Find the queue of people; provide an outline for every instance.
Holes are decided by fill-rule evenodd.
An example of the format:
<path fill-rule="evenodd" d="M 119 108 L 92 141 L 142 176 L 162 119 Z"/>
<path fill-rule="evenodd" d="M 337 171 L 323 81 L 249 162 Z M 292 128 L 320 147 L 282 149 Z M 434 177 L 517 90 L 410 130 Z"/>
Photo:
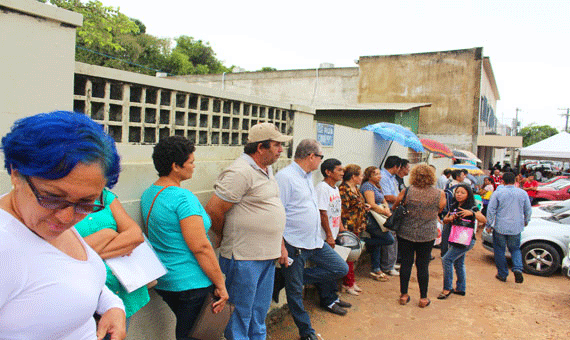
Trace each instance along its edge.
<path fill-rule="evenodd" d="M 431 251 L 438 234 L 438 218 L 444 225 L 444 240 L 452 231 L 445 228 L 465 219 L 475 227 L 488 221 L 475 205 L 472 183 L 465 183 L 465 173 L 445 171 L 438 180 L 433 167 L 423 164 L 410 168 L 409 160 L 389 155 L 382 169 L 372 166 L 363 169 L 357 164 L 345 165 L 333 158 L 324 160 L 323 148 L 316 140 L 306 139 L 298 142 L 292 163 L 274 175 L 272 167 L 292 137 L 284 135 L 271 123 L 259 123 L 250 129 L 243 154 L 219 174 L 214 186 L 214 193 L 204 207 L 192 192 L 181 187 L 181 183 L 194 177 L 195 146 L 184 137 L 174 136 L 161 139 L 154 148 L 152 158 L 158 177 L 142 194 L 140 204 L 150 243 L 168 272 L 158 279 L 154 289 L 176 316 L 176 339 L 192 339 L 191 330 L 209 294 L 216 297 L 210 307 L 215 314 L 222 311 L 228 302 L 236 306 L 225 331 L 226 339 L 265 339 L 267 334 L 265 322 L 274 288 L 275 264 L 280 264 L 289 308 L 302 340 L 316 340 L 317 336 L 303 302 L 304 285 L 314 285 L 318 290 L 320 307 L 332 313 L 345 316 L 352 304 L 339 299 L 339 287 L 349 294 L 360 295 L 363 291 L 356 282 L 353 261 L 347 263 L 334 249 L 339 232 L 350 231 L 365 240 L 371 259 L 370 277 L 382 283 L 399 276 L 400 284 L 399 304 L 406 305 L 411 301 L 408 289 L 412 268 L 416 264 L 420 295 L 418 307 L 429 307 L 428 288 Z M 52 339 L 125 339 L 129 318 L 150 300 L 147 286 L 128 293 L 102 260 L 130 254 L 144 239 L 141 229 L 127 213 L 111 189 L 117 183 L 120 169 L 115 143 L 98 124 L 82 114 L 60 111 L 19 119 L 2 141 L 6 167 L 14 189 L 0 198 L 0 212 L 4 217 L 0 229 L 0 338 Z M 511 232 L 520 232 L 519 225 L 504 227 L 505 202 L 522 193 L 494 187 L 495 177 L 488 177 L 482 190 L 486 195 L 489 225 L 494 228 L 497 240 L 496 253 L 503 254 L 497 261 L 498 279 L 504 282 L 508 273 L 503 248 L 508 247 L 513 257 L 516 282 L 522 282 L 521 268 L 516 255 L 516 238 Z M 438 299 L 446 299 L 451 294 L 466 295 L 464 256 L 475 244 L 474 236 L 466 246 L 447 244 L 442 256 L 444 272 L 443 289 Z M 371 211 L 388 218 L 399 205 L 406 205 L 407 212 L 398 231 L 370 231 Z M 530 200 L 521 203 L 522 221 L 528 223 Z M 319 168 L 325 180 L 314 186 L 313 172 Z M 506 172 L 501 178 L 507 188 L 514 182 L 514 176 Z M 443 190 L 452 190 L 451 203 Z M 453 289 L 453 267 L 458 281 Z M 216 238 L 211 242 L 208 235 L 210 228 Z M 410 187 L 406 187 L 404 179 L 409 174 Z M 535 189 L 531 180 L 527 191 Z M 26 319 L 19 317 L 25 309 Z"/>

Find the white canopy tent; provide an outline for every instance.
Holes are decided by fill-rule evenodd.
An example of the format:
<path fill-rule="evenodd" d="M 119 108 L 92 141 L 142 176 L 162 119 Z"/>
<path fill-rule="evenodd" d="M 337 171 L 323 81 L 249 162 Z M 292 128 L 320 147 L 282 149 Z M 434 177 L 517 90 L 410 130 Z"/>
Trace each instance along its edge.
<path fill-rule="evenodd" d="M 555 135 L 541 141 L 521 149 L 519 155 L 521 159 L 533 159 L 540 160 L 542 159 L 566 161 L 570 161 L 570 134 L 563 131 Z"/>

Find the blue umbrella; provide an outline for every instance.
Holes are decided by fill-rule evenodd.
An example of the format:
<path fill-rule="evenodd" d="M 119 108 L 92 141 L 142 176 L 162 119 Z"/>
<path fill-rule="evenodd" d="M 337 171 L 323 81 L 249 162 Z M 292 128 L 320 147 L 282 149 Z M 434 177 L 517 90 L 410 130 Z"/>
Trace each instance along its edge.
<path fill-rule="evenodd" d="M 382 138 L 389 141 L 395 141 L 404 146 L 411 148 L 417 152 L 423 152 L 424 148 L 419 138 L 411 131 L 404 127 L 400 125 L 391 123 L 382 122 L 366 126 L 362 129 L 374 132 L 374 133 L 379 135 Z"/>

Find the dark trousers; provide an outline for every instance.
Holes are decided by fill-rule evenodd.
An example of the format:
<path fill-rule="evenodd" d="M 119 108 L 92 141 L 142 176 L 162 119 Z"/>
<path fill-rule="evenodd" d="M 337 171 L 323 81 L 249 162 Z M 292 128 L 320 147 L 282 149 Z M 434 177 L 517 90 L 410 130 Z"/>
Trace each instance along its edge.
<path fill-rule="evenodd" d="M 400 290 L 401 294 L 407 294 L 409 282 L 414 261 L 414 256 L 417 272 L 417 280 L 419 285 L 421 298 L 427 298 L 427 293 L 429 281 L 429 266 L 432 248 L 434 241 L 422 242 L 412 242 L 398 237 L 399 248 L 401 249 L 402 258 L 400 270 Z"/>
<path fill-rule="evenodd" d="M 174 291 L 167 291 L 156 289 L 155 290 L 162 298 L 174 313 L 176 317 L 176 340 L 191 340 L 189 334 L 192 328 L 208 294 L 213 290 L 213 286 L 209 286 L 209 287 L 176 292 Z"/>

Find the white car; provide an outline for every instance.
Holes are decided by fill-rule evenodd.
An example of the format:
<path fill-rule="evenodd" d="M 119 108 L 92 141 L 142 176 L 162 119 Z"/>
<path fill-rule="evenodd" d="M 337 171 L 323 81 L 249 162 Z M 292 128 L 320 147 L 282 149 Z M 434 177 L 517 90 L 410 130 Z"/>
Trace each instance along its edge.
<path fill-rule="evenodd" d="M 563 259 L 562 264 L 562 274 L 569 279 L 570 279 L 570 253 Z M 570 245 L 569 246 L 570 248 Z"/>
<path fill-rule="evenodd" d="M 537 218 L 532 218 L 521 234 L 521 248 L 524 271 L 531 274 L 542 276 L 550 276 L 560 268 L 562 261 L 568 254 L 568 250 L 570 239 L 570 210 L 549 217 Z M 482 238 L 483 246 L 488 250 L 493 252 L 492 239 L 492 233 L 488 233 L 485 227 L 482 234 Z"/>
<path fill-rule="evenodd" d="M 570 210 L 570 200 L 563 201 L 548 201 L 540 202 L 539 205 L 532 207 L 532 213 L 531 218 L 538 218 L 547 217 L 564 212 Z"/>

